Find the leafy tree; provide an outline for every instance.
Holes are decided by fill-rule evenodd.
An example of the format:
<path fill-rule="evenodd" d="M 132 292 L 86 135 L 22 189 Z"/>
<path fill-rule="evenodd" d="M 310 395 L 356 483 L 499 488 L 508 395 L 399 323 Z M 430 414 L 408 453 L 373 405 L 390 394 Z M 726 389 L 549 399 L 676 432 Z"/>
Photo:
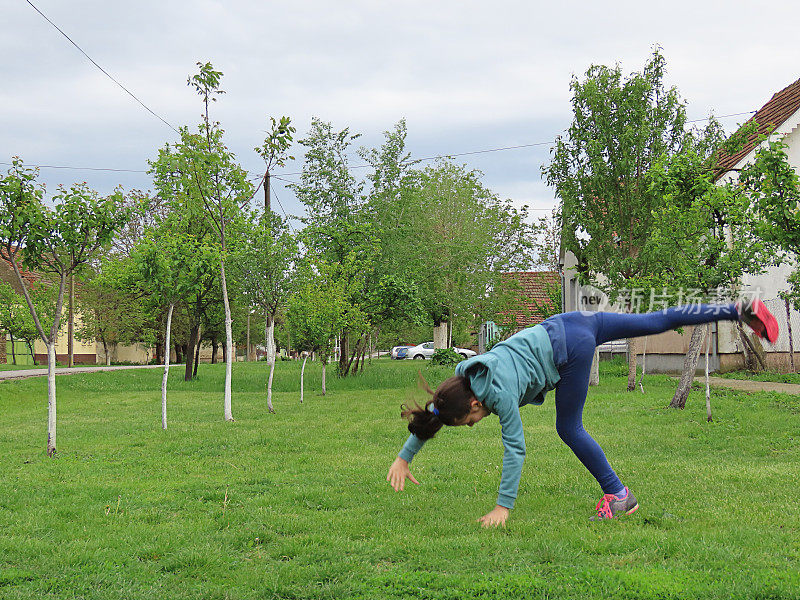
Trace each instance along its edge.
<path fill-rule="evenodd" d="M 10 261 L 40 337 L 47 347 L 48 355 L 48 429 L 47 454 L 52 457 L 56 451 L 56 392 L 55 371 L 56 361 L 55 344 L 58 333 L 66 284 L 69 277 L 94 258 L 109 245 L 114 234 L 126 221 L 127 215 L 121 204 L 121 194 L 117 193 L 103 199 L 83 184 L 76 184 L 69 188 L 60 188 L 54 199 L 54 209 L 43 203 L 44 188 L 36 182 L 37 172 L 24 167 L 21 160 L 16 157 L 6 176 L 0 179 L 0 258 Z M 21 272 L 22 266 L 53 278 L 58 291 L 54 314 L 48 330 L 42 322 L 26 281 Z"/>
<path fill-rule="evenodd" d="M 159 195 L 169 201 L 173 210 L 180 213 L 184 226 L 196 236 L 207 236 L 210 228 L 218 237 L 221 250 L 219 254 L 219 277 L 225 314 L 226 346 L 226 372 L 224 396 L 224 418 L 232 421 L 231 394 L 231 371 L 233 356 L 232 320 L 225 269 L 229 224 L 252 197 L 252 185 L 248 182 L 246 172 L 236 163 L 234 155 L 223 142 L 224 133 L 219 123 L 210 119 L 210 106 L 223 91 L 219 88 L 222 72 L 214 70 L 212 63 L 198 63 L 199 72 L 188 79 L 188 84 L 202 97 L 204 109 L 198 132 L 193 134 L 186 128 L 181 128 L 181 141 L 159 151 L 158 159 L 150 164 Z M 197 294 L 192 332 L 185 376 L 191 378 L 194 346 L 199 342 L 202 297 Z"/>
<path fill-rule="evenodd" d="M 289 232 L 288 223 L 272 213 L 265 212 L 258 221 L 250 222 L 246 230 L 246 242 L 241 243 L 234 252 L 231 259 L 233 277 L 249 307 L 258 307 L 265 317 L 265 344 L 269 369 L 267 392 L 267 404 L 270 412 L 274 412 L 272 401 L 272 383 L 275 365 L 275 346 L 274 335 L 275 319 L 279 310 L 285 302 L 290 290 L 291 270 L 298 251 L 297 244 Z"/>
<path fill-rule="evenodd" d="M 735 152 L 742 146 L 736 137 L 726 141 L 718 123 L 712 119 L 703 131 L 689 131 L 679 152 L 659 158 L 650 169 L 651 190 L 665 199 L 663 205 L 654 210 L 651 234 L 640 252 L 650 266 L 650 272 L 640 277 L 634 287 L 659 289 L 662 303 L 669 298 L 675 304 L 729 300 L 739 292 L 744 273 L 759 274 L 771 261 L 770 254 L 754 223 L 746 186 L 732 182 L 721 184 L 717 180 L 716 164 L 720 151 Z M 704 337 L 711 327 L 694 327 L 681 379 L 670 406 L 676 408 L 684 408 L 695 373 Z"/>
<path fill-rule="evenodd" d="M 364 218 L 362 193 L 363 185 L 350 171 L 348 153 L 353 143 L 360 135 L 351 133 L 348 128 L 336 132 L 331 124 L 314 117 L 308 135 L 299 142 L 307 148 L 300 183 L 290 185 L 297 197 L 306 206 L 307 214 L 302 220 L 307 226 L 303 236 L 303 244 L 328 264 L 341 266 L 340 276 L 360 279 L 364 273 L 352 267 L 358 264 L 371 270 L 374 262 L 374 231 Z M 338 373 L 343 376 L 349 373 L 351 337 L 359 338 L 364 331 L 354 331 L 350 327 L 364 325 L 363 313 L 356 302 L 350 302 L 347 316 L 343 319 L 340 340 Z M 352 290 L 358 285 L 349 279 L 345 284 L 346 289 Z M 356 256 L 354 249 L 364 250 L 367 254 Z"/>
<path fill-rule="evenodd" d="M 265 194 L 265 212 L 271 212 L 271 201 L 270 196 L 271 192 L 270 183 L 272 169 L 285 166 L 287 160 L 294 160 L 294 156 L 287 154 L 293 142 L 293 136 L 296 130 L 292 125 L 289 117 L 282 116 L 277 122 L 274 117 L 270 117 L 271 127 L 262 145 L 254 149 L 264 160 L 266 169 L 263 182 Z"/>
<path fill-rule="evenodd" d="M 754 161 L 743 168 L 739 175 L 739 183 L 745 191 L 758 217 L 758 234 L 764 239 L 782 252 L 780 259 L 785 260 L 790 259 L 795 260 L 800 252 L 800 180 L 794 167 L 789 164 L 786 141 L 776 137 L 761 136 L 760 145 L 756 151 Z M 800 306 L 800 271 L 796 266 L 789 279 L 790 289 L 787 297 L 796 307 Z"/>
<path fill-rule="evenodd" d="M 118 345 L 135 343 L 147 337 L 144 333 L 146 316 L 141 299 L 131 286 L 130 266 L 128 261 L 123 258 L 111 258 L 103 262 L 98 271 L 89 270 L 84 278 L 78 295 L 77 302 L 81 316 L 81 325 L 76 331 L 76 338 L 88 342 L 99 340 L 103 346 L 107 365 L 111 364 L 112 348 Z"/>
<path fill-rule="evenodd" d="M 360 134 L 352 134 L 348 128 L 336 132 L 331 124 L 314 117 L 309 134 L 298 142 L 306 148 L 303 170 L 299 183 L 290 185 L 299 201 L 306 206 L 307 214 L 303 219 L 304 223 L 314 226 L 324 225 L 337 220 L 348 222 L 354 222 L 362 203 L 362 192 L 363 186 L 350 171 L 349 162 L 347 153 Z"/>
<path fill-rule="evenodd" d="M 602 288 L 613 301 L 638 278 L 654 271 L 647 254 L 642 251 L 653 231 L 653 216 L 664 204 L 664 199 L 651 184 L 651 166 L 664 156 L 672 156 L 680 150 L 685 140 L 685 107 L 676 89 L 664 87 L 665 60 L 657 49 L 641 71 L 624 78 L 620 67 L 591 66 L 582 80 L 575 78 L 571 81 L 573 120 L 566 135 L 557 137 L 550 164 L 543 167 L 543 174 L 562 203 L 563 240 L 565 248 L 573 252 L 579 261 L 581 281 Z M 630 355 L 628 390 L 634 390 L 636 371 L 635 341 L 629 340 Z"/>
<path fill-rule="evenodd" d="M 434 326 L 449 323 L 452 332 L 452 322 L 459 317 L 471 323 L 476 318 L 481 321 L 495 316 L 494 290 L 498 289 L 502 272 L 524 270 L 530 267 L 534 228 L 527 222 L 527 209 L 515 209 L 510 202 L 501 200 L 481 183 L 479 173 L 446 161 L 420 171 L 414 186 L 408 193 L 409 217 L 405 233 L 407 242 L 397 251 L 408 253 L 404 260 L 418 283 L 423 303 Z M 449 347 L 451 334 L 435 336 L 436 348 Z"/>
<path fill-rule="evenodd" d="M 225 312 L 226 350 L 226 371 L 224 395 L 224 417 L 228 422 L 233 420 L 231 404 L 231 384 L 233 353 L 232 317 L 228 295 L 225 267 L 226 247 L 226 229 L 230 221 L 240 209 L 240 205 L 249 201 L 252 196 L 252 190 L 245 171 L 235 162 L 235 156 L 223 143 L 223 131 L 217 122 L 210 121 L 209 103 L 216 101 L 216 96 L 225 93 L 219 88 L 222 72 L 214 70 L 211 63 L 198 63 L 199 72 L 188 79 L 188 84 L 203 98 L 204 108 L 199 134 L 205 140 L 189 147 L 195 151 L 191 159 L 192 173 L 198 194 L 203 201 L 207 214 L 219 235 L 221 249 L 220 258 L 220 282 Z"/>
<path fill-rule="evenodd" d="M 306 262 L 299 267 L 293 294 L 289 297 L 287 313 L 293 336 L 294 345 L 298 350 L 316 353 L 322 365 L 322 395 L 326 394 L 326 365 L 332 353 L 335 337 L 342 329 L 347 307 L 346 294 L 342 280 L 336 277 L 332 265 L 322 260 L 317 259 L 312 263 Z M 302 396 L 302 374 L 301 376 L 301 398 Z"/>
<path fill-rule="evenodd" d="M 416 163 L 406 149 L 407 128 L 405 120 L 400 120 L 392 130 L 384 132 L 384 142 L 380 148 L 361 148 L 358 153 L 371 167 L 371 171 L 367 176 L 369 187 L 364 208 L 366 219 L 373 225 L 378 253 L 374 261 L 374 270 L 367 285 L 367 303 L 366 310 L 375 329 L 375 337 L 380 338 L 382 331 L 388 329 L 393 337 L 402 336 L 399 331 L 407 327 L 426 323 L 427 315 L 418 283 L 413 279 L 414 265 L 409 263 L 413 256 L 404 247 L 409 243 L 408 232 L 412 229 L 409 197 L 414 188 L 417 177 L 414 167 Z"/>
<path fill-rule="evenodd" d="M 167 394 L 166 390 L 170 364 L 170 351 L 173 313 L 176 304 L 191 297 L 200 298 L 207 286 L 203 284 L 214 280 L 214 272 L 219 261 L 217 248 L 200 242 L 197 238 L 181 233 L 172 233 L 167 222 L 158 229 L 150 230 L 147 235 L 136 247 L 132 255 L 134 266 L 139 275 L 149 303 L 159 309 L 166 305 L 167 309 L 164 339 L 164 371 L 162 379 L 162 429 L 167 430 Z M 188 362 L 192 356 L 187 356 Z"/>

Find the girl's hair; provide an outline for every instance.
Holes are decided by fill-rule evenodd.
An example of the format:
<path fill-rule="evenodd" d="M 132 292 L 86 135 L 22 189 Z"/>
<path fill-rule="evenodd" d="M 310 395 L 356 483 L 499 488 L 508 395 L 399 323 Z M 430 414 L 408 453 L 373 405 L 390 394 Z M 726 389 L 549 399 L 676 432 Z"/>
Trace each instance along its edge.
<path fill-rule="evenodd" d="M 401 408 L 401 416 L 409 420 L 408 430 L 422 440 L 427 440 L 431 438 L 440 430 L 443 425 L 454 425 L 469 414 L 474 396 L 466 378 L 458 376 L 451 377 L 442 382 L 435 391 L 432 391 L 420 371 L 419 376 L 419 383 L 433 398 L 422 407 L 415 402 L 413 407 L 404 404 Z"/>

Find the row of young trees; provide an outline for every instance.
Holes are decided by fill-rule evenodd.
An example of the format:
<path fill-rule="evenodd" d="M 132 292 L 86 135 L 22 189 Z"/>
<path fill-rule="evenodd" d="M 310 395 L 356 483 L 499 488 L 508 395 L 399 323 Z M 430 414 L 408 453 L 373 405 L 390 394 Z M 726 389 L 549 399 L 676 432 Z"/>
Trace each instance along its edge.
<path fill-rule="evenodd" d="M 717 121 L 711 117 L 704 128 L 688 127 L 685 104 L 676 88 L 664 85 L 665 60 L 657 49 L 642 71 L 624 77 L 620 67 L 592 66 L 582 79 L 574 78 L 571 85 L 573 120 L 569 130 L 555 142 L 550 163 L 541 170 L 561 202 L 564 247 L 577 256 L 581 281 L 601 288 L 614 302 L 633 289 L 657 290 L 661 300 L 674 303 L 686 300 L 684 292 L 692 289 L 694 301 L 717 301 L 720 288 L 732 299 L 740 293 L 744 273 L 761 274 L 768 266 L 794 259 L 800 247 L 797 174 L 788 163 L 785 144 L 781 139 L 760 138 L 755 159 L 728 183 L 720 183 L 719 157 L 737 153 L 747 141 L 752 141 L 757 125 L 751 122 L 728 139 Z M 684 408 L 707 328 L 695 327 L 692 337 L 682 379 L 670 406 Z M 629 390 L 635 389 L 636 353 L 634 340 L 629 340 Z M 794 271 L 789 296 L 800 309 L 800 275 Z"/>
<path fill-rule="evenodd" d="M 165 365 L 162 386 L 162 427 L 167 429 L 167 382 L 172 348 L 185 362 L 185 380 L 196 376 L 199 345 L 204 338 L 215 346 L 224 339 L 226 371 L 222 417 L 233 421 L 231 364 L 243 335 L 262 325 L 268 365 L 267 408 L 274 412 L 271 386 L 276 356 L 276 323 L 280 325 L 281 346 L 317 354 L 323 366 L 323 394 L 325 390 L 325 366 L 338 344 L 337 375 L 348 376 L 363 368 L 371 340 L 407 334 L 412 328 L 437 327 L 446 334 L 437 339 L 437 346 L 449 344 L 455 332 L 500 314 L 514 292 L 504 285 L 501 272 L 530 267 L 536 228 L 528 222 L 527 213 L 502 200 L 484 186 L 478 173 L 445 160 L 423 167 L 405 150 L 406 126 L 401 120 L 375 149 L 353 148 L 358 136 L 315 118 L 307 136 L 298 142 L 306 149 L 301 176 L 291 187 L 306 208 L 300 231 L 255 199 L 259 189 L 228 148 L 221 124 L 213 119 L 212 108 L 221 93 L 222 74 L 209 63 L 198 63 L 198 72 L 187 80 L 202 100 L 201 120 L 196 129 L 180 127 L 178 140 L 164 145 L 150 164 L 154 193 L 117 192 L 103 199 L 83 185 L 60 190 L 49 203 L 34 171 L 16 159 L 0 187 L 0 254 L 12 264 L 38 336 L 48 347 L 50 414 L 48 454 L 55 452 L 55 343 L 62 318 L 65 285 L 71 276 L 78 276 L 81 323 L 77 335 L 102 342 L 108 361 L 114 345 L 138 343 L 157 348 L 155 359 Z M 267 168 L 262 182 L 268 195 L 272 169 L 287 164 L 295 130 L 287 117 L 270 120 L 270 130 L 257 151 Z M 359 179 L 350 163 L 353 151 L 371 166 L 365 177 Z M 21 324 L 19 338 L 30 340 L 30 323 Z M 23 268 L 41 278 L 33 283 Z"/>

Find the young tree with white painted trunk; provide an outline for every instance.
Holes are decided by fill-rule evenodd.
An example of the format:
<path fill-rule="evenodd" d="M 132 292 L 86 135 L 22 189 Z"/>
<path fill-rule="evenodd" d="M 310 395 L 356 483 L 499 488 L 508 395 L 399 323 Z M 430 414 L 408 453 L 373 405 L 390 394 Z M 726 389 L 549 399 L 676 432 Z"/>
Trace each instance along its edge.
<path fill-rule="evenodd" d="M 287 316 L 292 330 L 295 347 L 299 350 L 316 353 L 322 365 L 322 395 L 326 394 L 326 365 L 332 354 L 336 336 L 347 319 L 347 303 L 345 287 L 341 279 L 334 277 L 332 267 L 323 261 L 319 260 L 313 264 L 306 263 L 300 266 L 293 287 L 293 292 L 288 302 Z"/>
<path fill-rule="evenodd" d="M 161 392 L 162 406 L 162 429 L 167 430 L 167 384 L 170 366 L 170 350 L 173 312 L 176 304 L 196 290 L 199 281 L 205 279 L 219 261 L 217 249 L 200 241 L 194 237 L 172 231 L 167 220 L 160 228 L 148 231 L 146 236 L 134 249 L 131 255 L 136 269 L 141 279 L 141 284 L 151 303 L 156 305 L 160 308 L 167 307 L 164 343 L 164 367 Z"/>
<path fill-rule="evenodd" d="M 47 347 L 48 357 L 48 427 L 47 454 L 52 457 L 56 451 L 56 386 L 55 377 L 56 357 L 55 346 L 59 329 L 65 289 L 69 277 L 90 261 L 98 257 L 101 251 L 110 244 L 114 233 L 123 225 L 127 217 L 127 211 L 123 209 L 121 193 L 102 198 L 83 184 L 60 189 L 54 197 L 55 208 L 50 208 L 43 203 L 44 187 L 36 182 L 37 171 L 25 168 L 21 160 L 16 157 L 6 176 L 0 179 L 0 257 L 10 262 L 22 291 L 40 337 Z M 52 321 L 49 327 L 41 319 L 27 282 L 22 273 L 23 268 L 34 271 L 44 277 L 49 277 L 58 290 Z"/>
<path fill-rule="evenodd" d="M 290 289 L 293 265 L 297 257 L 298 247 L 288 228 L 288 223 L 271 212 L 265 212 L 259 219 L 248 222 L 240 233 L 241 243 L 232 253 L 230 262 L 233 280 L 250 306 L 257 308 L 263 312 L 265 320 L 265 343 L 269 373 L 267 385 L 267 403 L 269 412 L 275 413 L 272 403 L 272 383 L 275 366 L 275 353 L 274 328 L 276 315 L 285 302 Z"/>
<path fill-rule="evenodd" d="M 223 140 L 224 132 L 217 121 L 211 121 L 209 107 L 223 91 L 219 89 L 222 73 L 213 69 L 212 63 L 198 63 L 199 73 L 188 78 L 187 84 L 194 88 L 203 101 L 204 110 L 198 132 L 193 134 L 185 127 L 180 129 L 181 141 L 161 151 L 158 160 L 153 163 L 154 171 L 160 180 L 159 189 L 196 214 L 196 205 L 202 206 L 203 218 L 217 234 L 220 246 L 219 259 L 220 283 L 225 314 L 226 348 L 226 374 L 224 388 L 223 417 L 227 421 L 232 421 L 231 378 L 234 353 L 231 310 L 228 296 L 226 270 L 227 234 L 230 224 L 252 197 L 253 187 L 247 178 L 247 172 L 236 163 L 235 155 L 228 149 Z"/>

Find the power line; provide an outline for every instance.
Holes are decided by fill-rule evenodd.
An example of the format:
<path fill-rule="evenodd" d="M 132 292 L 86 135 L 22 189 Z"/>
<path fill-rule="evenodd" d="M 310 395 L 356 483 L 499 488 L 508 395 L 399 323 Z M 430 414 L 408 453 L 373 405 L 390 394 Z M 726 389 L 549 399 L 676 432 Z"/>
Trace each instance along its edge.
<path fill-rule="evenodd" d="M 122 89 L 129 95 L 147 111 L 166 125 L 176 133 L 180 134 L 180 132 L 163 118 L 157 114 L 145 104 L 127 88 L 110 74 L 94 60 L 57 25 L 29 0 L 25 1 L 61 34 L 80 52 L 96 67 L 112 81 Z M 105 170 L 112 170 L 110 169 L 102 169 Z"/>
<path fill-rule="evenodd" d="M 550 145 L 554 140 L 549 141 L 487 149 L 465 152 L 443 154 L 415 159 L 411 162 L 419 162 L 436 160 L 444 158 L 450 158 L 462 156 L 491 153 L 503 151 Z M 758 111 L 749 111 L 719 116 L 718 119 L 745 115 L 757 112 Z M 373 165 L 367 164 L 363 164 L 349 167 L 353 169 L 367 168 Z M 685 121 L 689 123 L 708 121 L 709 117 Z M 281 173 L 282 176 L 288 176 L 301 175 L 303 172 L 293 172 L 289 173 Z M 280 179 L 281 178 L 273 174 L 273 177 Z"/>
<path fill-rule="evenodd" d="M 287 223 L 289 222 L 289 218 L 279 198 L 278 197 L 274 187 L 271 187 L 271 191 L 279 205 L 283 213 L 285 218 L 287 219 Z"/>
<path fill-rule="evenodd" d="M 756 110 L 747 111 L 738 113 L 723 115 L 717 117 L 715 116 L 710 117 L 691 120 L 685 121 L 688 123 L 707 121 L 713 118 L 719 119 L 724 118 L 747 115 L 749 114 L 753 114 L 757 112 Z"/>
<path fill-rule="evenodd" d="M 37 168 L 63 169 L 76 170 L 102 171 L 117 172 L 142 173 L 147 173 L 147 170 L 135 170 L 131 169 L 109 168 L 87 167 L 82 167 L 58 165 L 27 165 L 29 166 Z M 14 163 L 0 161 L 0 164 L 10 166 Z"/>
<path fill-rule="evenodd" d="M 457 153 L 449 153 L 415 159 L 412 162 L 430 161 L 445 158 L 490 153 L 548 145 L 553 143 L 553 141 L 548 141 L 510 146 Z M 42 168 L 100 171 L 140 173 L 147 173 L 147 170 L 140 170 L 111 168 L 89 167 L 81 167 L 61 165 L 41 165 L 32 164 L 31 167 Z M 282 177 L 301 175 L 303 172 L 289 172 L 278 175 L 272 174 L 271 178 L 290 183 L 296 183 Z M 758 111 L 748 111 L 744 112 L 722 115 L 714 118 L 719 119 L 752 114 Z M 367 168 L 373 165 L 367 164 L 350 166 L 351 169 Z M 701 122 L 709 120 L 708 118 L 688 120 L 687 123 Z M 250 178 L 250 182 L 263 178 L 263 174 Z M 0 162 L 0 164 L 12 166 L 12 163 L 6 162 Z"/>

